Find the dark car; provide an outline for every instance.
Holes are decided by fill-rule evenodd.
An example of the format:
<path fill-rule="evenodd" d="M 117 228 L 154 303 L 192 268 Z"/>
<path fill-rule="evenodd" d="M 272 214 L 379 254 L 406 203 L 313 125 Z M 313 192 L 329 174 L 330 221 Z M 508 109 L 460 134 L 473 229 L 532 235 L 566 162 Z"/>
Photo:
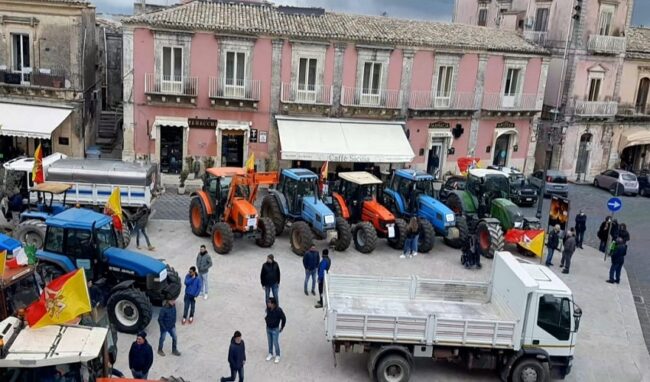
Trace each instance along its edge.
<path fill-rule="evenodd" d="M 451 192 L 457 190 L 461 190 L 459 191 L 465 190 L 466 177 L 462 176 L 451 176 L 445 181 L 440 190 L 438 194 L 438 199 L 444 203 Z"/>
<path fill-rule="evenodd" d="M 639 186 L 639 195 L 647 197 L 650 197 L 650 175 L 646 174 L 637 177 L 638 182 Z"/>
<path fill-rule="evenodd" d="M 521 206 L 530 206 L 536 203 L 538 192 L 536 187 L 531 184 L 522 172 L 516 169 L 508 167 L 504 167 L 488 166 L 488 168 L 500 171 L 507 175 L 510 183 L 510 200 L 514 203 Z"/>

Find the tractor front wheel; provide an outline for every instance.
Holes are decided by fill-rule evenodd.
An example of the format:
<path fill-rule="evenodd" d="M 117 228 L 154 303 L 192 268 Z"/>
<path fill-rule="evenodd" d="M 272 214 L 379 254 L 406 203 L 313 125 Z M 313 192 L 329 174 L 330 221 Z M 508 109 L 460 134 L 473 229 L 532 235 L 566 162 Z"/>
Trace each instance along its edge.
<path fill-rule="evenodd" d="M 268 195 L 263 198 L 261 206 L 261 216 L 270 218 L 275 226 L 275 232 L 276 236 L 280 236 L 284 230 L 286 222 L 286 220 L 281 210 L 278 200 L 272 195 Z"/>
<path fill-rule="evenodd" d="M 429 252 L 433 249 L 435 241 L 435 231 L 432 225 L 428 220 L 420 218 L 418 221 L 420 228 L 419 232 L 418 247 L 418 252 L 425 253 Z"/>
<path fill-rule="evenodd" d="M 131 334 L 135 334 L 147 327 L 151 320 L 152 316 L 152 305 L 145 293 L 140 290 L 130 288 L 117 291 L 108 298 L 107 308 L 110 320 L 116 327 L 118 331 Z"/>
<path fill-rule="evenodd" d="M 303 256 L 311 247 L 313 243 L 314 239 L 314 235 L 310 227 L 307 223 L 302 221 L 292 223 L 290 230 L 290 242 L 292 251 L 299 256 Z"/>
<path fill-rule="evenodd" d="M 377 234 L 375 229 L 373 225 L 369 222 L 363 222 L 358 223 L 354 226 L 353 233 L 353 238 L 355 247 L 359 252 L 364 253 L 371 253 L 375 249 L 377 240 Z"/>
<path fill-rule="evenodd" d="M 234 236 L 233 232 L 231 228 L 228 224 L 223 222 L 219 222 L 214 225 L 212 233 L 212 241 L 213 247 L 216 252 L 220 254 L 228 254 L 232 250 L 234 242 Z"/>
<path fill-rule="evenodd" d="M 260 217 L 258 222 L 257 231 L 257 235 L 256 244 L 263 248 L 268 248 L 274 245 L 275 237 L 275 227 L 271 219 L 266 217 Z"/>
<path fill-rule="evenodd" d="M 392 238 L 388 238 L 388 243 L 392 248 L 397 249 L 403 249 L 404 243 L 406 238 L 407 222 L 399 218 L 395 220 L 395 236 Z"/>
<path fill-rule="evenodd" d="M 349 224 L 346 220 L 341 217 L 336 217 L 336 223 L 337 239 L 332 242 L 333 246 L 336 251 L 345 251 L 350 245 L 352 241 L 352 233 L 351 228 Z"/>
<path fill-rule="evenodd" d="M 493 258 L 496 252 L 503 250 L 504 244 L 504 235 L 500 226 L 496 224 L 489 224 L 484 221 L 478 223 L 476 232 L 479 243 L 480 250 L 482 255 L 487 258 Z"/>
<path fill-rule="evenodd" d="M 455 227 L 458 231 L 458 237 L 451 239 L 445 237 L 444 242 L 449 246 L 456 249 L 462 248 L 462 246 L 466 243 L 469 238 L 469 230 L 466 218 L 463 216 L 458 215 L 456 218 L 456 225 Z"/>
<path fill-rule="evenodd" d="M 19 224 L 15 231 L 14 235 L 16 239 L 23 243 L 28 244 L 34 245 L 38 249 L 43 248 L 45 238 L 46 230 L 46 225 L 44 221 L 33 219 L 29 219 L 31 220 L 26 220 Z"/>
<path fill-rule="evenodd" d="M 192 231 L 195 235 L 200 236 L 207 236 L 208 220 L 206 211 L 202 201 L 197 195 L 191 199 L 189 210 L 189 219 Z"/>

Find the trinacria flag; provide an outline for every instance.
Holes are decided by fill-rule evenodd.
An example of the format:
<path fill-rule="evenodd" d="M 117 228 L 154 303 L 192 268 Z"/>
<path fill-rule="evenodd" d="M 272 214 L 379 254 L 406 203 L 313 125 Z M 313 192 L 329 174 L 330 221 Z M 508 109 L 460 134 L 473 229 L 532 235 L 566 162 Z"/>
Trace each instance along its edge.
<path fill-rule="evenodd" d="M 32 182 L 38 184 L 43 183 L 45 180 L 42 161 L 43 159 L 43 154 L 41 145 L 39 144 L 34 154 L 34 162 L 32 172 Z"/>

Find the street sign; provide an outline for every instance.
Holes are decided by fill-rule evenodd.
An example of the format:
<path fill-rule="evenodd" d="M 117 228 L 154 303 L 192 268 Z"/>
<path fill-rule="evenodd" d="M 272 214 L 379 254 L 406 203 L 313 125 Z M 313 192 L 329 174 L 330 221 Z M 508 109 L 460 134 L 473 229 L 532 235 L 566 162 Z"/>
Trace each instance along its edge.
<path fill-rule="evenodd" d="M 619 198 L 615 197 L 608 199 L 607 205 L 608 209 L 612 212 L 616 212 L 620 210 L 622 207 L 622 200 Z"/>

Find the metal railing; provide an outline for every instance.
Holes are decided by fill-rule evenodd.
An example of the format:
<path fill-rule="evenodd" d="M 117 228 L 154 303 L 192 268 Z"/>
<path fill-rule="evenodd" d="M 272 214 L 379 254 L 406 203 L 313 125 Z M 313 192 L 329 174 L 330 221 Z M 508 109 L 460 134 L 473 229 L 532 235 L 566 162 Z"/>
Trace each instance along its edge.
<path fill-rule="evenodd" d="M 485 93 L 483 101 L 483 109 L 488 110 L 531 110 L 536 111 L 541 109 L 537 104 L 537 94 L 518 94 L 511 96 L 505 95 L 501 93 Z"/>
<path fill-rule="evenodd" d="M 618 106 L 617 114 L 627 116 L 646 116 L 650 115 L 650 106 L 646 105 L 647 104 L 640 105 L 629 103 L 625 103 Z"/>
<path fill-rule="evenodd" d="M 242 100 L 260 100 L 261 88 L 261 80 L 248 80 L 226 79 L 219 77 L 210 77 L 209 86 L 209 97 L 212 98 L 237 99 Z"/>
<path fill-rule="evenodd" d="M 613 116 L 617 114 L 618 108 L 618 103 L 613 101 L 575 101 L 574 113 L 577 115 L 584 116 Z"/>
<path fill-rule="evenodd" d="M 172 95 L 193 96 L 198 96 L 198 77 L 182 76 L 157 75 L 153 73 L 145 73 L 145 93 L 150 94 Z"/>
<path fill-rule="evenodd" d="M 67 77 L 66 71 L 62 69 L 38 68 L 25 67 L 18 71 L 10 70 L 5 67 L 7 66 L 0 66 L 0 83 L 4 83 L 12 85 L 31 86 L 36 86 L 54 88 L 64 88 Z"/>
<path fill-rule="evenodd" d="M 341 102 L 341 106 L 349 106 L 372 107 L 380 108 L 397 109 L 401 108 L 402 102 L 402 92 L 399 90 L 373 89 L 357 88 L 346 87 L 342 87 Z"/>
<path fill-rule="evenodd" d="M 453 93 L 447 97 L 436 96 L 435 91 L 412 91 L 409 100 L 409 108 L 413 110 L 473 110 L 475 107 L 475 93 Z"/>
<path fill-rule="evenodd" d="M 624 53 L 626 49 L 626 37 L 620 37 L 601 35 L 593 34 L 589 36 L 588 45 L 588 50 L 592 52 L 603 53 L 617 54 Z"/>
<path fill-rule="evenodd" d="M 528 31 L 524 31 L 523 35 L 526 40 L 534 43 L 540 45 L 544 46 L 546 42 L 547 35 L 547 31 L 538 31 L 526 30 Z"/>
<path fill-rule="evenodd" d="M 329 105 L 333 103 L 333 86 L 315 85 L 299 84 L 295 82 L 291 83 L 282 83 L 281 92 L 281 102 L 286 103 L 316 104 Z"/>

